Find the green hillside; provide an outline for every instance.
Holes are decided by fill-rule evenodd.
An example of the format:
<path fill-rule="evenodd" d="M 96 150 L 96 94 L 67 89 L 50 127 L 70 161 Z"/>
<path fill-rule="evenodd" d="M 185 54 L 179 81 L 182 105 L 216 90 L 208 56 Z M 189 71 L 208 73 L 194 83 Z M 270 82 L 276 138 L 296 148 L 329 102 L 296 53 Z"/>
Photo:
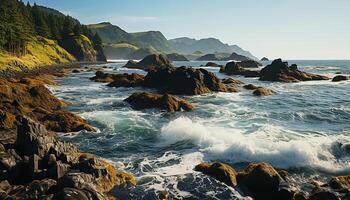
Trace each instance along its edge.
<path fill-rule="evenodd" d="M 82 60 L 87 61 L 106 60 L 102 50 L 102 42 L 100 38 L 97 34 L 93 34 L 85 25 L 80 24 L 78 20 L 63 14 L 56 10 L 36 5 L 25 4 L 21 1 L 15 0 L 0 0 L 0 59 L 0 68 L 9 70 L 30 69 L 34 67 L 45 65 L 51 65 L 64 62 L 80 61 Z M 73 40 L 76 42 L 64 42 Z"/>

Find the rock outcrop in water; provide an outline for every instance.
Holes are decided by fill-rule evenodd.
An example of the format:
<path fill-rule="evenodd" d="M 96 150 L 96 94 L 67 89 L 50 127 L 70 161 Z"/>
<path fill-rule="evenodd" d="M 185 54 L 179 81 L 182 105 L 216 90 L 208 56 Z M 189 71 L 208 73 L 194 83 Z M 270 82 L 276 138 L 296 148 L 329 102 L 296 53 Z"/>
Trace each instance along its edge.
<path fill-rule="evenodd" d="M 247 77 L 260 77 L 260 72 L 258 71 L 248 70 L 241 67 L 239 63 L 233 61 L 228 63 L 225 66 L 220 68 L 220 73 L 223 73 L 229 75 L 239 75 Z"/>
<path fill-rule="evenodd" d="M 171 54 L 167 54 L 166 57 L 171 61 L 189 61 L 185 56 L 177 53 L 173 53 Z"/>
<path fill-rule="evenodd" d="M 343 81 L 350 80 L 350 76 L 338 75 L 336 76 L 332 79 L 332 82 L 338 82 Z"/>
<path fill-rule="evenodd" d="M 222 65 L 217 64 L 213 62 L 207 62 L 205 66 L 210 67 L 222 67 Z"/>
<path fill-rule="evenodd" d="M 274 94 L 275 92 L 270 89 L 262 87 L 258 87 L 258 88 L 254 90 L 253 94 L 257 96 L 269 96 Z"/>
<path fill-rule="evenodd" d="M 178 98 L 172 95 L 166 94 L 162 95 L 146 92 L 136 92 L 126 99 L 124 100 L 127 102 L 135 109 L 138 110 L 145 109 L 156 108 L 170 112 L 185 110 L 183 111 L 189 111 L 193 109 L 193 106 L 187 101 Z"/>
<path fill-rule="evenodd" d="M 136 185 L 136 180 L 132 175 L 119 171 L 110 164 L 103 160 L 86 153 L 82 153 L 72 144 L 60 141 L 55 138 L 53 134 L 49 133 L 44 126 L 26 117 L 20 117 L 17 133 L 7 133 L 17 139 L 10 141 L 0 138 L 0 152 L 1 156 L 0 163 L 0 199 L 99 199 L 110 199 L 108 193 L 111 190 L 116 187 L 122 187 L 128 184 Z"/>
<path fill-rule="evenodd" d="M 228 92 L 228 88 L 222 83 L 220 79 L 215 76 L 216 75 L 204 69 L 196 69 L 184 67 L 180 67 L 178 68 L 174 68 L 160 69 L 155 71 L 151 71 L 145 76 L 144 86 L 158 89 L 159 90 L 164 93 L 176 94 L 183 95 L 195 95 L 213 92 L 213 91 Z"/>
<path fill-rule="evenodd" d="M 51 82 L 50 78 L 43 77 L 27 77 L 19 79 L 4 79 L 0 80 L 0 108 L 1 112 L 0 123 L 0 130 L 4 129 L 9 130 L 15 128 L 18 123 L 17 118 L 26 115 L 39 122 L 45 125 L 48 130 L 60 132 L 73 132 L 82 130 L 95 131 L 95 129 L 87 123 L 87 121 L 76 115 L 62 109 L 66 104 L 65 102 L 60 100 L 54 96 L 52 94 L 43 84 Z"/>
<path fill-rule="evenodd" d="M 104 73 L 100 71 L 96 72 L 95 76 L 91 78 L 90 79 L 96 82 L 110 83 L 106 86 L 113 87 L 135 87 L 142 86 L 143 82 L 145 77 L 142 75 L 134 73 L 130 74 L 125 73 L 123 74 L 112 74 Z"/>
<path fill-rule="evenodd" d="M 238 63 L 241 67 L 246 68 L 257 68 L 261 66 L 262 66 L 262 64 L 256 61 L 252 60 L 245 60 L 243 61 L 242 61 Z"/>
<path fill-rule="evenodd" d="M 202 163 L 197 165 L 194 170 L 199 171 L 212 177 L 232 187 L 239 188 L 243 195 L 251 197 L 258 200 L 263 200 L 267 199 L 272 200 L 329 200 L 333 200 L 348 199 L 350 196 L 350 176 L 340 176 L 331 178 L 328 183 L 321 185 L 315 185 L 312 191 L 304 191 L 286 171 L 281 170 L 277 170 L 267 163 L 251 163 L 243 170 L 239 172 L 227 164 L 219 163 L 207 164 L 209 163 Z"/>
<path fill-rule="evenodd" d="M 161 54 L 154 54 L 147 56 L 139 62 L 130 61 L 123 67 L 134 69 L 141 69 L 147 71 L 158 69 L 172 68 L 174 67 L 168 59 L 167 57 Z"/>
<path fill-rule="evenodd" d="M 266 81 L 279 82 L 297 82 L 302 81 L 323 80 L 328 80 L 329 78 L 325 76 L 308 73 L 298 70 L 297 65 L 293 64 L 294 65 L 289 66 L 287 62 L 283 62 L 281 59 L 277 59 L 272 62 L 272 63 L 261 70 L 261 75 L 260 80 Z"/>

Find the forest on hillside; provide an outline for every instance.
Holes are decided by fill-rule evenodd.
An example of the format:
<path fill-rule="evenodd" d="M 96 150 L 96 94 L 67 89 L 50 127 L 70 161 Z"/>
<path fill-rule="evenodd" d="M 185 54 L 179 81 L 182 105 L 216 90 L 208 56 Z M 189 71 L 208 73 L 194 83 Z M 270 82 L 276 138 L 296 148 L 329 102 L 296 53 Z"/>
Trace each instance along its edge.
<path fill-rule="evenodd" d="M 66 39 L 79 35 L 84 35 L 92 41 L 94 48 L 98 51 L 102 50 L 102 43 L 98 34 L 94 34 L 84 25 L 83 25 L 77 20 L 69 16 L 67 16 L 53 9 L 35 5 L 26 4 L 21 1 L 15 0 L 0 0 L 0 50 L 4 50 L 14 55 L 19 56 L 25 55 L 27 52 L 26 47 L 28 42 L 35 36 L 40 36 L 58 41 L 59 44 Z"/>

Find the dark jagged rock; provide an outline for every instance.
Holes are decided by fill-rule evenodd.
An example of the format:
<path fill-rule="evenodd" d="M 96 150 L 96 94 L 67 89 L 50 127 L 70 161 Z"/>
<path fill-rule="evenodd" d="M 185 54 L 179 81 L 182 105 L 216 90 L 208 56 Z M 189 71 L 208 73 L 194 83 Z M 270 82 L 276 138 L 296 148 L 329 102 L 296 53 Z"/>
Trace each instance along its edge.
<path fill-rule="evenodd" d="M 125 73 L 123 74 L 112 74 L 104 73 L 100 71 L 96 72 L 95 76 L 91 78 L 90 79 L 96 82 L 110 83 L 106 86 L 115 87 L 134 87 L 141 86 L 144 80 L 144 77 L 145 76 L 134 73 L 130 74 Z"/>
<path fill-rule="evenodd" d="M 139 62 L 135 63 L 136 62 L 128 62 L 124 67 L 135 69 L 141 69 L 147 71 L 153 70 L 156 69 L 173 68 L 174 67 L 168 59 L 167 57 L 161 54 L 153 54 L 148 56 L 147 56 Z"/>
<path fill-rule="evenodd" d="M 236 177 L 237 173 L 232 167 L 226 164 L 220 163 L 215 163 L 211 164 L 207 163 L 201 163 L 195 167 L 195 170 L 211 176 L 222 182 L 223 182 L 229 186 L 233 187 L 237 185 Z"/>
<path fill-rule="evenodd" d="M 256 61 L 252 60 L 245 60 L 243 61 L 242 61 L 238 63 L 241 67 L 246 68 L 257 68 L 261 66 L 262 66 L 262 64 Z"/>
<path fill-rule="evenodd" d="M 145 76 L 144 86 L 158 89 L 162 92 L 173 94 L 188 95 L 196 95 L 200 94 L 209 93 L 215 91 L 227 92 L 228 91 L 224 84 L 214 74 L 204 69 L 196 69 L 184 67 L 177 68 L 173 68 L 163 69 L 155 71 L 151 71 Z"/>
<path fill-rule="evenodd" d="M 249 191 L 254 198 L 259 199 L 276 199 L 279 189 L 281 178 L 277 171 L 270 165 L 266 163 L 261 163 L 257 164 L 251 164 L 243 171 L 238 173 L 237 178 L 237 183 L 245 186 Z"/>
<path fill-rule="evenodd" d="M 252 84 L 247 84 L 249 85 L 244 85 L 243 88 L 249 90 L 255 90 L 259 88 L 259 87 L 256 86 Z"/>
<path fill-rule="evenodd" d="M 335 76 L 332 80 L 332 82 L 338 82 L 343 81 L 350 80 L 350 76 L 337 75 L 339 76 Z"/>
<path fill-rule="evenodd" d="M 220 72 L 229 75 L 241 75 L 247 77 L 260 77 L 260 72 L 258 71 L 247 70 L 240 66 L 239 63 L 233 61 L 228 63 L 225 66 L 220 69 Z"/>
<path fill-rule="evenodd" d="M 189 61 L 185 56 L 180 54 L 174 53 L 170 54 L 167 54 L 166 57 L 171 61 Z"/>
<path fill-rule="evenodd" d="M 135 87 L 142 86 L 145 77 L 142 75 L 140 75 L 135 73 L 129 74 L 124 73 L 126 74 L 118 74 L 113 76 L 113 82 L 112 82 L 106 86 L 113 87 Z"/>
<path fill-rule="evenodd" d="M 208 64 L 207 62 L 205 66 L 210 67 L 222 67 L 222 65 L 217 64 L 213 62 L 208 62 Z"/>
<path fill-rule="evenodd" d="M 254 90 L 253 94 L 257 96 L 269 96 L 273 94 L 275 94 L 273 93 L 275 92 L 270 89 L 262 87 L 257 88 L 256 90 Z"/>
<path fill-rule="evenodd" d="M 265 57 L 264 57 L 260 60 L 263 61 L 269 61 L 269 59 Z"/>
<path fill-rule="evenodd" d="M 193 106 L 188 102 L 184 100 L 178 99 L 177 97 L 167 94 L 161 95 L 152 93 L 144 92 L 140 93 L 138 92 L 133 94 L 125 100 L 127 102 L 132 105 L 132 107 L 138 110 L 152 108 L 158 108 L 162 110 L 165 110 L 169 112 L 179 111 L 183 110 L 188 111 L 193 109 Z"/>
<path fill-rule="evenodd" d="M 261 70 L 261 75 L 260 80 L 266 81 L 279 82 L 297 82 L 301 81 L 322 80 L 328 80 L 329 78 L 325 76 L 308 73 L 300 71 L 295 64 L 290 66 L 289 67 L 287 62 L 283 62 L 281 59 L 277 59 L 272 62 L 272 63 Z"/>

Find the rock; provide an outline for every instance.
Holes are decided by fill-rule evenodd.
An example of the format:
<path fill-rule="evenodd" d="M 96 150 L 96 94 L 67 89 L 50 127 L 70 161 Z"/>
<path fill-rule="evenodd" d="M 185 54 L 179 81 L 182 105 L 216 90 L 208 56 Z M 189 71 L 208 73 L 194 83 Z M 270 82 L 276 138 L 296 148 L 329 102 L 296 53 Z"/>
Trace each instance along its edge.
<path fill-rule="evenodd" d="M 226 164 L 220 163 L 215 163 L 211 164 L 207 163 L 201 163 L 195 167 L 195 170 L 211 176 L 224 183 L 232 187 L 236 186 L 237 184 L 236 178 L 237 172 L 230 166 Z"/>
<path fill-rule="evenodd" d="M 135 69 L 141 69 L 147 71 L 153 70 L 156 69 L 161 69 L 172 68 L 174 67 L 168 59 L 167 57 L 161 54 L 154 54 L 147 56 L 139 62 L 135 63 L 136 62 L 128 62 L 124 67 Z"/>
<path fill-rule="evenodd" d="M 8 181 L 6 180 L 4 180 L 0 182 L 0 197 L 1 199 L 5 199 L 5 197 L 7 197 L 9 192 L 12 188 L 12 187 Z"/>
<path fill-rule="evenodd" d="M 260 199 L 275 199 L 278 194 L 281 178 L 277 171 L 270 165 L 266 163 L 262 163 L 256 164 L 252 163 L 247 166 L 243 171 L 238 173 L 237 178 L 237 183 L 246 187 L 251 194 L 253 198 Z"/>
<path fill-rule="evenodd" d="M 208 62 L 208 64 L 207 62 L 205 66 L 210 67 L 222 67 L 222 65 L 217 64 L 213 62 Z"/>
<path fill-rule="evenodd" d="M 240 55 L 236 53 L 232 53 L 226 60 L 241 61 L 249 60 L 251 59 L 245 56 Z"/>
<path fill-rule="evenodd" d="M 239 85 L 244 84 L 242 81 L 233 79 L 232 78 L 228 78 L 226 79 L 222 79 L 222 83 L 225 84 L 230 84 Z"/>
<path fill-rule="evenodd" d="M 96 82 L 109 83 L 110 83 L 114 81 L 113 76 L 112 74 L 105 73 L 101 71 L 97 71 L 95 74 L 95 76 L 89 79 L 94 81 Z"/>
<path fill-rule="evenodd" d="M 288 66 L 288 62 L 284 62 L 280 59 L 276 59 L 272 63 L 261 70 L 261 75 L 260 80 L 266 81 L 279 82 L 297 82 L 301 81 L 322 80 L 328 80 L 329 78 L 325 76 L 317 75 L 300 71 L 301 70 L 298 70 L 296 65 Z"/>
<path fill-rule="evenodd" d="M 2 129 L 4 130 L 8 130 L 12 128 L 15 124 L 16 120 L 16 117 L 12 114 L 9 112 L 0 111 L 0 130 Z"/>
<path fill-rule="evenodd" d="M 328 184 L 332 189 L 338 190 L 350 193 L 350 176 L 338 176 L 336 177 L 332 177 Z"/>
<path fill-rule="evenodd" d="M 170 193 L 166 191 L 161 191 L 158 196 L 160 200 L 166 200 L 170 199 Z"/>
<path fill-rule="evenodd" d="M 47 129 L 57 132 L 65 132 L 63 133 L 70 132 L 77 132 L 83 130 L 85 130 L 91 132 L 95 132 L 96 130 L 95 128 L 88 124 L 88 122 L 84 119 L 70 112 L 61 110 L 63 111 L 59 111 L 47 113 L 41 118 L 38 119 L 44 124 Z"/>
<path fill-rule="evenodd" d="M 260 60 L 263 61 L 269 61 L 269 59 L 265 57 L 264 57 Z"/>
<path fill-rule="evenodd" d="M 332 82 L 338 82 L 343 81 L 350 80 L 350 76 L 336 75 L 338 76 L 335 76 L 332 80 Z"/>
<path fill-rule="evenodd" d="M 323 190 L 319 190 L 321 191 L 312 192 L 314 193 L 310 195 L 309 199 L 312 200 L 340 200 L 340 199 L 337 194 L 331 191 Z"/>
<path fill-rule="evenodd" d="M 106 86 L 113 87 L 135 87 L 142 86 L 145 76 L 134 73 L 130 74 L 123 73 L 125 74 L 119 74 L 113 75 L 113 82 L 112 82 Z"/>
<path fill-rule="evenodd" d="M 220 69 L 220 73 L 224 73 L 228 75 L 241 75 L 247 77 L 258 77 L 260 76 L 260 72 L 258 71 L 247 70 L 240 66 L 239 64 L 233 61 L 228 63 L 225 66 Z"/>
<path fill-rule="evenodd" d="M 255 90 L 259 88 L 259 87 L 256 86 L 252 84 L 247 84 L 249 85 L 245 85 L 242 87 L 248 90 Z"/>
<path fill-rule="evenodd" d="M 53 200 L 107 200 L 107 198 L 102 197 L 100 194 L 96 193 L 96 191 L 85 189 L 81 190 L 73 188 L 63 188 L 62 190 L 57 193 L 53 196 Z"/>
<path fill-rule="evenodd" d="M 144 92 L 141 93 L 137 92 L 132 95 L 126 99 L 124 100 L 127 102 L 135 109 L 139 110 L 143 109 L 154 108 L 158 108 L 162 110 L 165 110 L 169 112 L 180 111 L 182 110 L 189 111 L 193 109 L 193 106 L 188 102 L 184 100 L 178 99 L 177 97 L 168 94 L 160 95 L 152 93 Z"/>
<path fill-rule="evenodd" d="M 269 96 L 275 93 L 275 92 L 270 89 L 262 87 L 257 88 L 256 90 L 254 90 L 253 94 L 257 96 Z"/>
<path fill-rule="evenodd" d="M 151 71 L 145 76 L 144 86 L 158 89 L 162 92 L 171 94 L 188 95 L 196 95 L 200 94 L 209 93 L 215 91 L 227 92 L 226 86 L 222 83 L 220 79 L 215 76 L 216 75 L 204 69 L 197 69 L 182 67 L 178 68 L 173 68 L 163 69 L 155 71 Z"/>
<path fill-rule="evenodd" d="M 81 71 L 77 69 L 75 69 L 71 71 L 73 72 L 71 73 L 80 73 Z"/>
<path fill-rule="evenodd" d="M 256 61 L 252 60 L 245 60 L 243 61 L 242 61 L 238 63 L 241 67 L 246 68 L 257 68 L 261 66 L 262 66 L 262 64 Z"/>
<path fill-rule="evenodd" d="M 171 61 L 189 61 L 185 56 L 180 54 L 174 53 L 170 54 L 167 54 L 166 57 Z"/>

